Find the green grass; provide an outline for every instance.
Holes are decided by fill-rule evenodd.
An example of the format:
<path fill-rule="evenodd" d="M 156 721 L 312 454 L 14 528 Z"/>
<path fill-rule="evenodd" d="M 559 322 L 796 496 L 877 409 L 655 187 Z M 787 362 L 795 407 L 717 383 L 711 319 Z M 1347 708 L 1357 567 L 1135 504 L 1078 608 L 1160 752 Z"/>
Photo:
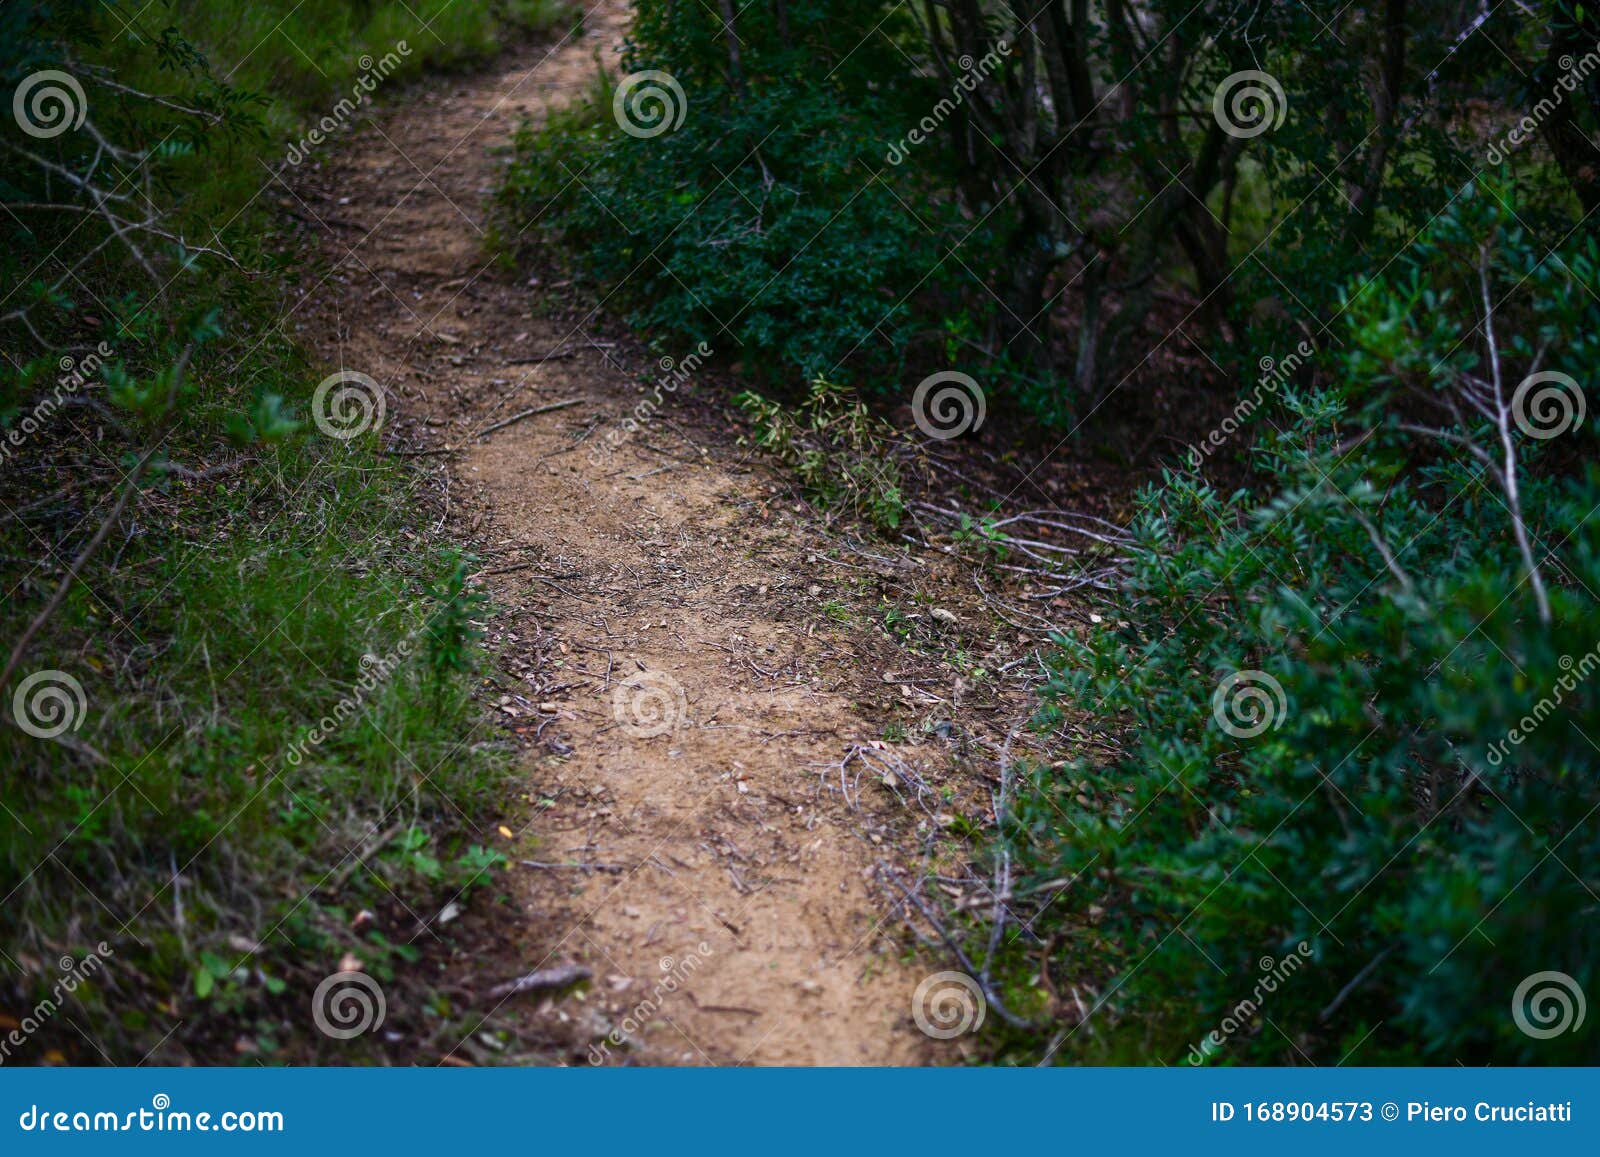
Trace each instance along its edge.
<path fill-rule="evenodd" d="M 306 416 L 323 367 L 313 366 L 280 322 L 289 283 L 310 258 L 270 220 L 255 194 L 297 124 L 350 87 L 362 57 L 407 38 L 409 73 L 480 58 L 523 29 L 552 27 L 571 11 L 556 2 L 430 5 L 431 33 L 397 3 L 159 4 L 125 28 L 107 11 L 74 50 L 134 87 L 170 93 L 146 48 L 170 22 L 232 83 L 260 96 L 249 104 L 263 131 L 221 132 L 166 159 L 156 190 L 172 221 L 220 227 L 221 244 L 247 268 L 161 256 L 172 279 L 160 297 L 115 246 L 93 254 L 94 230 L 31 220 L 0 259 L 6 290 L 70 266 L 76 278 L 36 310 L 35 334 L 10 325 L 0 400 L 0 430 L 16 426 L 55 379 L 58 351 L 108 340 L 115 372 L 60 410 L 0 467 L 0 632 L 7 654 L 105 516 L 137 454 L 161 446 L 133 502 L 29 648 L 9 687 L 0 732 L 0 798 L 8 812 L 0 841 L 0 1028 L 20 1022 L 28 1040 L 7 1054 L 12 1063 L 179 1061 L 371 1059 L 377 1038 L 338 1042 L 315 1031 L 309 1008 L 314 987 L 353 957 L 386 988 L 389 1028 L 418 1049 L 459 1040 L 461 1017 L 404 966 L 440 943 L 424 923 L 492 882 L 508 761 L 472 698 L 481 602 L 463 579 L 474 564 L 447 549 L 426 473 L 384 453 L 376 431 L 346 443 L 321 435 Z M 66 672 L 83 688 L 81 726 L 53 740 L 28 734 L 10 714 L 15 686 L 39 671 Z M 61 958 L 81 959 L 103 942 L 111 953 L 100 970 L 47 1016 L 28 1015 L 61 978 Z M 162 410 L 171 365 L 185 348 L 193 355 L 174 409 Z"/>
<path fill-rule="evenodd" d="M 494 54 L 521 33 L 548 30 L 577 13 L 571 5 L 557 0 L 496 0 L 490 3 L 444 0 L 344 4 L 315 0 L 302 4 L 289 0 L 261 0 L 249 4 L 221 3 L 216 0 L 170 0 L 140 17 L 135 28 L 152 35 L 168 21 L 205 49 L 232 84 L 273 97 L 267 121 L 282 132 L 291 131 L 305 114 L 318 112 L 348 91 L 364 56 L 381 57 L 403 41 L 410 47 L 399 76 L 467 64 Z"/>

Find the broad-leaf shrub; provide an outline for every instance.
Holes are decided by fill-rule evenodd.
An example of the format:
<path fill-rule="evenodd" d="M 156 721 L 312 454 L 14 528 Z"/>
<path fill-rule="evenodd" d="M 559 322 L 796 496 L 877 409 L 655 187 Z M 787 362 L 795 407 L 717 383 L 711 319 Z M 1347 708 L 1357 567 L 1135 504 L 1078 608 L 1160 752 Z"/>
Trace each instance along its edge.
<path fill-rule="evenodd" d="M 631 321 L 680 349 L 707 338 L 757 380 L 790 382 L 837 374 L 843 361 L 895 368 L 914 334 L 912 288 L 927 296 L 960 270 L 940 263 L 939 237 L 952 212 L 948 197 L 934 199 L 885 161 L 886 141 L 918 123 L 935 102 L 931 82 L 899 76 L 884 84 L 883 55 L 906 30 L 905 13 L 875 0 L 832 0 L 805 6 L 746 6 L 737 14 L 738 72 L 714 9 L 703 5 L 639 5 L 623 73 L 668 72 L 682 92 L 681 102 L 663 83 L 669 120 L 683 111 L 682 125 L 645 138 L 628 134 L 614 114 L 614 90 L 605 86 L 587 106 L 553 116 L 545 128 L 524 132 L 505 194 L 520 233 L 554 232 L 582 255 L 582 269 L 631 307 Z"/>
<path fill-rule="evenodd" d="M 1550 255 L 1521 230 L 1507 190 L 1471 188 L 1393 268 L 1351 293 L 1343 357 L 1333 381 L 1286 397 L 1278 425 L 1256 446 L 1262 489 L 1221 495 L 1193 475 L 1171 474 L 1144 495 L 1132 558 L 1115 614 L 1085 639 L 1064 638 L 1047 694 L 1052 722 L 1087 712 L 1091 730 L 1114 737 L 1114 757 L 1070 760 L 1035 775 L 1010 837 L 1039 880 L 1075 880 L 1033 923 L 1071 946 L 1065 967 L 1097 992 L 1091 1024 L 1072 1033 L 1058 1059 L 1108 1054 L 1147 1062 L 1576 1063 L 1600 1057 L 1593 1017 L 1557 1035 L 1534 1035 L 1562 1019 L 1551 984 L 1600 995 L 1600 928 L 1593 865 L 1600 860 L 1600 526 L 1600 473 L 1581 459 L 1592 450 L 1593 419 L 1545 441 L 1510 425 L 1518 484 L 1514 501 L 1471 445 L 1500 462 L 1505 446 L 1493 424 L 1460 400 L 1467 385 L 1501 375 L 1504 399 L 1534 370 L 1562 369 L 1593 399 L 1600 313 L 1594 242 L 1583 238 Z M 1543 622 L 1514 526 L 1518 508 L 1550 603 Z M 1262 996 L 1258 982 L 1303 941 L 1312 959 Z"/>

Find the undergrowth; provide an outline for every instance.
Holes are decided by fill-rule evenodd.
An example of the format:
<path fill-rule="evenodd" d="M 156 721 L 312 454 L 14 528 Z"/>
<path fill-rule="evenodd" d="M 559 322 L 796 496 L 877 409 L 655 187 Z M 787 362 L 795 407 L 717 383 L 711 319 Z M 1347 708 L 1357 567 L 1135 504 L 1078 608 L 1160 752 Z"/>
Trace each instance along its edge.
<path fill-rule="evenodd" d="M 0 388 L 0 554 L 4 559 L 4 649 L 17 659 L 0 732 L 5 836 L 0 845 L 0 1024 L 27 1037 L 10 1059 L 83 1062 L 348 1058 L 352 1047 L 317 1033 L 308 1012 L 313 988 L 330 973 L 358 967 L 390 988 L 389 1030 L 420 1042 L 460 1020 L 448 1000 L 396 999 L 416 984 L 403 969 L 437 940 L 440 910 L 490 884 L 499 857 L 482 825 L 504 799 L 506 764 L 471 699 L 480 601 L 466 581 L 472 561 L 444 551 L 425 474 L 384 453 L 381 427 L 348 441 L 325 434 L 310 417 L 320 371 L 289 336 L 296 280 L 315 285 L 316 264 L 270 214 L 285 139 L 351 89 L 369 57 L 407 41 L 406 71 L 457 63 L 495 50 L 510 34 L 555 26 L 574 10 L 549 1 L 433 6 L 263 3 L 29 4 L 7 6 L 0 64 L 10 87 L 44 67 L 71 71 L 88 93 L 87 131 L 39 140 L 6 121 L 3 201 L 60 204 L 66 212 L 13 210 L 1 265 L 8 358 Z M 139 193 L 130 215 L 155 207 L 154 224 L 114 237 L 63 172 Z M 94 955 L 103 965 L 57 1009 L 51 997 L 66 964 Z M 23 683 L 37 674 L 56 697 L 24 704 Z"/>
<path fill-rule="evenodd" d="M 845 388 L 820 378 L 814 381 L 806 398 L 793 408 L 747 391 L 734 399 L 752 421 L 751 443 L 794 471 L 810 498 L 825 508 L 841 510 L 886 532 L 896 529 L 907 511 L 902 461 L 910 452 L 891 425 L 872 414 L 865 404 Z"/>

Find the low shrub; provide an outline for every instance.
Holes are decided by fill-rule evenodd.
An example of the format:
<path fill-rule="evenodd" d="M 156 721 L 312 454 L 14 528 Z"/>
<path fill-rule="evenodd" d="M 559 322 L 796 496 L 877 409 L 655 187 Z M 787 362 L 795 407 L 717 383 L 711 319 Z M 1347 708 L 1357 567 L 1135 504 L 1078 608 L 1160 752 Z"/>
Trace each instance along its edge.
<path fill-rule="evenodd" d="M 1217 493 L 1196 475 L 1172 473 L 1144 494 L 1126 579 L 1107 621 L 1083 638 L 1060 638 L 1047 721 L 1085 723 L 1115 740 L 1113 758 L 1078 757 L 1036 771 L 1006 841 L 1038 882 L 1069 880 L 1029 926 L 1069 947 L 1055 967 L 1094 986 L 1093 1016 L 1063 1031 L 1056 1059 L 1108 1057 L 1167 1063 L 1581 1063 L 1599 1056 L 1592 1022 L 1574 1026 L 1570 1008 L 1600 980 L 1591 865 L 1600 854 L 1600 735 L 1600 553 L 1600 473 L 1591 464 L 1594 421 L 1580 422 L 1583 395 L 1593 396 L 1600 318 L 1597 243 L 1582 237 L 1550 256 L 1518 225 L 1513 191 L 1484 182 L 1468 188 L 1393 267 L 1349 293 L 1341 362 L 1315 389 L 1285 392 L 1282 428 L 1257 439 L 1262 492 Z M 1291 955 L 1306 962 L 1264 995 L 1259 983 Z M 1572 1031 L 1548 1034 L 1566 999 Z"/>

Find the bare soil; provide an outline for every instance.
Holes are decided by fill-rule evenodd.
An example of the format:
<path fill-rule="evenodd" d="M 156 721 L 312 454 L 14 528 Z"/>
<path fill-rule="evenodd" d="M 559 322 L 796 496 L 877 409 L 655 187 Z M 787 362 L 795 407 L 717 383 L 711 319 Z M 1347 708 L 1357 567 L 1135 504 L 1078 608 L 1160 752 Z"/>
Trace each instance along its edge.
<path fill-rule="evenodd" d="M 608 457 L 590 453 L 633 410 L 660 367 L 602 308 L 492 256 L 493 199 L 514 125 L 585 93 L 598 66 L 613 68 L 626 6 L 610 3 L 559 43 L 518 50 L 485 74 L 423 83 L 299 178 L 295 211 L 322 232 L 337 292 L 305 313 L 304 335 L 329 364 L 368 373 L 389 390 L 388 438 L 422 470 L 437 471 L 447 525 L 480 556 L 480 579 L 495 608 L 487 630 L 498 665 L 483 694 L 519 747 L 526 810 L 485 839 L 510 857 L 510 900 L 472 918 L 495 922 L 494 947 L 450 964 L 454 986 L 480 993 L 517 974 L 574 963 L 593 973 L 577 990 L 498 997 L 492 1022 L 522 1043 L 491 1057 L 478 1036 L 437 1059 L 444 1064 L 513 1059 L 620 1064 L 949 1064 L 972 1042 L 932 1042 L 913 1025 L 910 1000 L 920 980 L 950 963 L 914 944 L 894 883 L 967 849 L 958 834 L 992 824 L 993 754 L 1027 709 L 1017 684 L 971 674 L 1018 667 L 1037 638 L 989 609 L 968 568 L 940 549 L 853 539 L 796 499 L 787 479 L 748 457 L 711 371 L 699 375 Z M 568 405 L 485 430 L 528 409 Z"/>

